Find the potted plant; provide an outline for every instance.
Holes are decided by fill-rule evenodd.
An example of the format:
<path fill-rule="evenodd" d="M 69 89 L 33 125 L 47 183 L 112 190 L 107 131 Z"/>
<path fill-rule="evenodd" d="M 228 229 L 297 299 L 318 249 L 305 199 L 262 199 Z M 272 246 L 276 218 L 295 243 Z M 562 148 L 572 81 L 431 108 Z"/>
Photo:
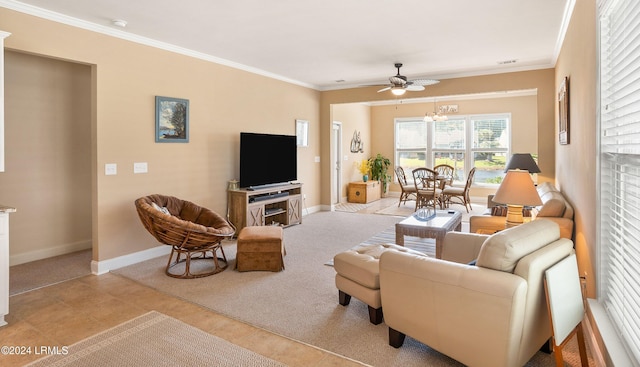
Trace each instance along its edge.
<path fill-rule="evenodd" d="M 381 182 L 382 189 L 382 193 L 387 193 L 387 185 L 391 180 L 391 176 L 387 173 L 391 163 L 389 159 L 385 157 L 378 153 L 375 157 L 370 158 L 369 161 L 371 176 L 372 180 L 377 180 Z"/>

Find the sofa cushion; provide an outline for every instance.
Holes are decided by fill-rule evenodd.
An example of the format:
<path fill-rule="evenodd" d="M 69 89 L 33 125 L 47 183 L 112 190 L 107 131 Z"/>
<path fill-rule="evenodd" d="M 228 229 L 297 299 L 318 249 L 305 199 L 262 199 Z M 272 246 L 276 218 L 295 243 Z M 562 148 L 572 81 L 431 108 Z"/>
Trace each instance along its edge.
<path fill-rule="evenodd" d="M 542 219 L 533 221 L 497 233 L 491 236 L 485 241 L 480 250 L 476 264 L 476 266 L 512 273 L 521 258 L 556 240 L 560 238 L 560 230 L 558 225 L 554 222 Z"/>
<path fill-rule="evenodd" d="M 564 196 L 558 191 L 549 191 L 540 196 L 544 204 L 538 208 L 537 217 L 563 217 L 566 208 Z"/>

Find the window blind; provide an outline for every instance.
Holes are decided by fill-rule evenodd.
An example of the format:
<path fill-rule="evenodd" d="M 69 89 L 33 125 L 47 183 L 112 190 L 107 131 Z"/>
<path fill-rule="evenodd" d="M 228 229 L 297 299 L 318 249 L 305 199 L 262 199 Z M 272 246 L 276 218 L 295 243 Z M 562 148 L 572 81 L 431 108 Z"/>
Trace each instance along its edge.
<path fill-rule="evenodd" d="M 599 189 L 600 193 L 600 220 L 599 229 L 600 274 L 599 297 L 636 365 L 640 363 L 640 66 L 640 3 L 636 0 L 604 0 L 599 2 L 600 73 L 599 129 L 600 133 L 599 161 L 600 171 Z"/>

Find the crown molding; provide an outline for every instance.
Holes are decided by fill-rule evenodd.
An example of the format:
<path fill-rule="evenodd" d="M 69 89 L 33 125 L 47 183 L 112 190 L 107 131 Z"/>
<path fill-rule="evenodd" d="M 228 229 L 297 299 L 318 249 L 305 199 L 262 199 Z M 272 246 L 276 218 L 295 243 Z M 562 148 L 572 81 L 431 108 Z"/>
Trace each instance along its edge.
<path fill-rule="evenodd" d="M 214 56 L 182 47 L 133 34 L 107 26 L 86 21 L 73 17 L 16 1 L 10 0 L 0 0 L 0 7 L 5 8 L 44 19 L 78 28 L 125 40 L 171 52 L 230 67 L 236 69 L 278 80 L 292 84 L 316 90 L 320 90 L 317 86 L 288 78 L 283 76 Z"/>

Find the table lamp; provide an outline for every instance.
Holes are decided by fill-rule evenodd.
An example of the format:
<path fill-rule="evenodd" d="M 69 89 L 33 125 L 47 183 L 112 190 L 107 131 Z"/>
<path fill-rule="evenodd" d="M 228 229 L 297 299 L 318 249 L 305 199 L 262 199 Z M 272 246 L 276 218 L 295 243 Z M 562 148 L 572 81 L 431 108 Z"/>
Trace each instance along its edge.
<path fill-rule="evenodd" d="M 528 170 L 509 170 L 498 189 L 493 199 L 494 202 L 505 204 L 507 205 L 506 228 L 510 228 L 519 225 L 523 223 L 523 206 L 534 206 L 543 205 Z"/>
<path fill-rule="evenodd" d="M 541 171 L 530 153 L 517 153 L 512 155 L 510 159 L 505 168 L 505 173 L 511 170 L 519 169 L 522 170 L 526 170 L 530 173 L 540 173 Z"/>

